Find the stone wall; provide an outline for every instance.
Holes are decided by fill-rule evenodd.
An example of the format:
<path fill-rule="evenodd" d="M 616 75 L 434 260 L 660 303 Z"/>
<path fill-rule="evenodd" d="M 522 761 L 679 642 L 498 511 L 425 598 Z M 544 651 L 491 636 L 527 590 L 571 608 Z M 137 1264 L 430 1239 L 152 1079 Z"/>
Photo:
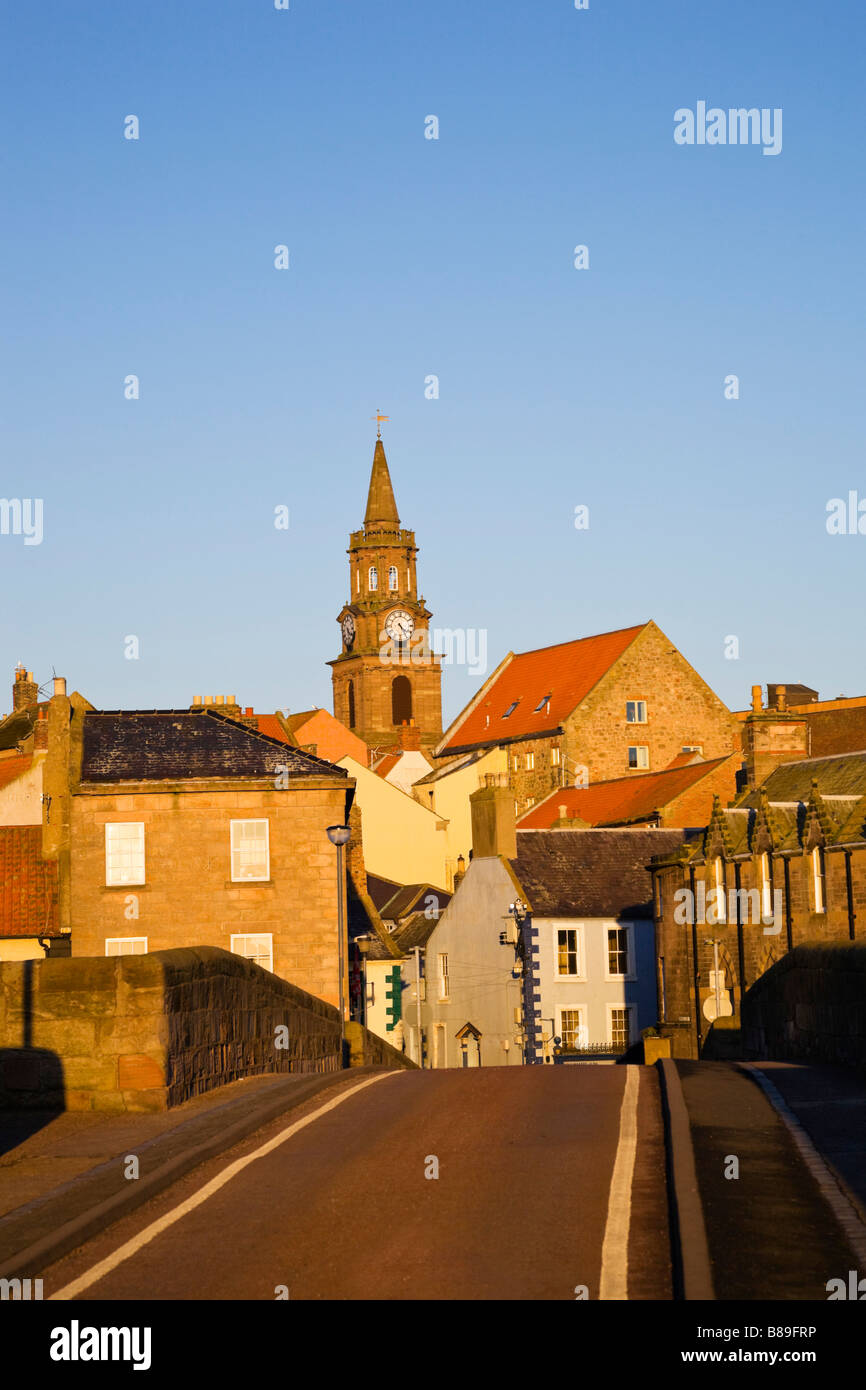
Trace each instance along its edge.
<path fill-rule="evenodd" d="M 796 947 L 747 990 L 742 1005 L 742 1034 L 745 1056 L 752 1059 L 804 1061 L 866 1065 L 866 943 Z"/>
<path fill-rule="evenodd" d="M 3 963 L 0 967 L 0 1106 L 145 1111 L 166 1109 L 228 1082 L 261 1073 L 339 1071 L 339 1019 L 335 1008 L 241 957 L 214 947 L 196 947 L 114 958 L 97 957 Z M 370 1052 L 380 1040 L 364 1039 L 364 1061 L 381 1060 Z M 385 1065 L 409 1065 L 389 1048 Z"/>

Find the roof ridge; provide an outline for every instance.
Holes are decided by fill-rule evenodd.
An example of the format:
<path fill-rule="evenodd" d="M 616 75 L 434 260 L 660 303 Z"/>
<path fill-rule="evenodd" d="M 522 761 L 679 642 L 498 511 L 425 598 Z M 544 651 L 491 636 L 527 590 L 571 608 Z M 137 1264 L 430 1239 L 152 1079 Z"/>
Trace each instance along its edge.
<path fill-rule="evenodd" d="M 513 655 L 515 660 L 522 656 L 534 655 L 541 652 L 554 650 L 558 647 L 572 646 L 580 642 L 596 640 L 603 637 L 616 635 L 626 632 L 638 632 L 647 626 L 651 618 L 642 623 L 621 628 L 570 639 L 563 642 L 549 644 L 538 648 L 528 649 L 523 652 L 517 652 Z"/>

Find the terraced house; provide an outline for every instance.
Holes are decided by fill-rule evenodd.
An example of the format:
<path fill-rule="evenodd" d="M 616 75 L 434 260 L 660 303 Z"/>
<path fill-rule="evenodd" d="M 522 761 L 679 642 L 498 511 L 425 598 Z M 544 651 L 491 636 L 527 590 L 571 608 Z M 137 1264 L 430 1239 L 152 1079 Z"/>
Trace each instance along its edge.
<path fill-rule="evenodd" d="M 433 750 L 438 759 L 497 747 L 507 753 L 508 777 L 519 815 L 557 788 L 593 783 L 667 768 L 682 752 L 698 752 L 706 759 L 727 758 L 739 745 L 739 722 L 653 621 L 640 625 L 519 654 L 508 654 Z"/>
<path fill-rule="evenodd" d="M 659 1018 L 661 1032 L 671 1039 L 674 1056 L 700 1056 L 716 1014 L 738 1018 L 743 994 L 782 955 L 797 945 L 861 941 L 866 933 L 866 750 L 817 758 L 805 758 L 806 736 L 803 718 L 784 709 L 765 711 L 758 706 L 749 717 L 746 765 L 750 784 L 734 804 L 724 809 L 719 799 L 703 832 L 653 861 Z M 755 777 L 756 766 L 766 769 L 763 778 Z"/>

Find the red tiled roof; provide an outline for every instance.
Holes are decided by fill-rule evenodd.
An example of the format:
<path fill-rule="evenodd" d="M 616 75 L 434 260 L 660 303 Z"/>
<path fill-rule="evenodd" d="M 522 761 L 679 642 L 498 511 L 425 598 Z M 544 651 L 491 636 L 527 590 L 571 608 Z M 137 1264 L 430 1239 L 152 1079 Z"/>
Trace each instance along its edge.
<path fill-rule="evenodd" d="M 268 715 L 255 715 L 258 732 L 285 743 L 289 744 L 290 740 L 286 734 L 276 714 Z"/>
<path fill-rule="evenodd" d="M 683 751 L 671 760 L 664 770 L 668 770 L 693 764 L 697 761 L 703 761 L 702 755 L 694 751 L 689 752 Z"/>
<path fill-rule="evenodd" d="M 384 780 L 400 760 L 401 753 L 391 753 L 383 756 L 372 770 Z"/>
<path fill-rule="evenodd" d="M 4 788 L 19 777 L 28 771 L 32 763 L 32 757 L 28 755 L 19 755 L 11 758 L 0 758 L 0 789 Z"/>
<path fill-rule="evenodd" d="M 568 787 L 555 790 L 543 801 L 524 814 L 518 821 L 519 829 L 549 829 L 560 817 L 560 806 L 566 806 L 565 818 L 579 818 L 592 826 L 634 821 L 651 816 L 723 763 L 725 759 L 719 758 L 687 766 L 601 782 L 582 788 Z"/>
<path fill-rule="evenodd" d="M 558 727 L 574 710 L 629 646 L 647 624 L 637 626 L 515 655 L 481 695 L 478 703 L 455 729 L 442 751 L 452 751 L 474 745 L 493 744 L 508 738 L 523 737 Z M 516 702 L 515 708 L 506 718 L 506 711 Z"/>
<path fill-rule="evenodd" d="M 58 905 L 58 863 L 41 857 L 42 826 L 22 827 L 0 827 L 0 937 L 24 937 L 40 935 L 59 936 Z"/>

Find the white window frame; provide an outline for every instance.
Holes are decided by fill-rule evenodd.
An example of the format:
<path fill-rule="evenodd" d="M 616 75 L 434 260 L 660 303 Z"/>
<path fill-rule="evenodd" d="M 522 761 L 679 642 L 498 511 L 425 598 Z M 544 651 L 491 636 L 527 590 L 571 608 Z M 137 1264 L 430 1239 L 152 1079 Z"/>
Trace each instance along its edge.
<path fill-rule="evenodd" d="M 647 712 L 646 701 L 642 700 L 631 700 L 626 702 L 626 722 L 629 724 L 647 724 Z M 634 712 L 634 717 L 629 718 L 629 710 L 630 706 Z"/>
<path fill-rule="evenodd" d="M 399 588 L 399 580 L 397 566 L 391 565 L 388 571 L 388 588 L 389 592 L 398 592 Z"/>
<path fill-rule="evenodd" d="M 561 750 L 557 747 L 553 747 L 551 750 L 551 766 L 561 766 Z"/>
<path fill-rule="evenodd" d="M 230 825 L 230 878 L 233 883 L 266 882 L 270 879 L 269 822 L 267 818 L 257 817 L 231 818 Z M 236 848 L 239 855 L 239 847 L 235 843 L 235 827 L 250 824 L 265 824 L 265 873 L 261 875 L 235 875 L 235 858 Z"/>
<path fill-rule="evenodd" d="M 516 771 L 520 769 L 520 754 L 512 754 L 512 770 Z"/>
<path fill-rule="evenodd" d="M 534 752 L 528 752 L 526 755 L 526 770 L 534 770 L 535 764 L 535 757 Z"/>
<path fill-rule="evenodd" d="M 650 766 L 649 747 L 646 745 L 635 745 L 628 748 L 628 766 L 629 770 L 648 770 Z M 636 760 L 634 764 L 631 761 L 631 757 L 632 751 L 635 755 Z M 644 761 L 641 761 L 641 755 L 644 755 Z"/>
<path fill-rule="evenodd" d="M 717 855 L 713 862 L 714 888 L 716 892 L 715 909 L 715 921 L 712 925 L 720 925 L 727 922 L 727 895 L 724 863 L 722 857 Z"/>
<path fill-rule="evenodd" d="M 146 861 L 145 828 L 144 822 L 130 821 L 121 822 L 105 822 L 105 886 L 115 886 L 142 885 L 146 884 Z M 135 876 L 136 871 L 132 870 L 130 876 L 112 875 L 110 848 L 112 837 L 111 832 L 121 827 L 125 829 L 136 827 L 140 833 L 141 867 L 141 877 Z"/>
<path fill-rule="evenodd" d="M 553 977 L 556 982 L 565 981 L 586 981 L 586 967 L 584 923 L 576 923 L 565 926 L 555 921 L 552 925 L 553 964 Z M 569 931 L 574 931 L 576 935 L 577 973 L 572 974 L 559 972 L 559 949 L 558 934 L 560 930 Z"/>
<path fill-rule="evenodd" d="M 586 1019 L 587 1008 L 585 1004 L 556 1005 L 556 1036 L 560 1037 L 562 1048 L 566 1047 L 563 1020 L 564 1012 L 574 1013 L 578 1014 L 578 1033 L 577 1044 L 578 1048 L 589 1046 L 588 1027 Z"/>
<path fill-rule="evenodd" d="M 635 981 L 636 975 L 634 924 L 629 922 L 605 922 L 604 927 L 604 938 L 603 942 L 604 956 L 605 981 Z M 627 968 L 625 974 L 611 973 L 609 967 L 609 948 L 608 933 L 614 930 L 624 930 L 626 934 L 626 942 Z"/>
<path fill-rule="evenodd" d="M 607 1003 L 606 1010 L 607 1042 L 612 1046 L 614 1042 L 613 1035 L 612 1017 L 613 1011 L 627 1011 L 629 1028 L 628 1047 L 637 1042 L 636 1017 L 637 1004 L 620 1001 L 616 1003 Z"/>
<path fill-rule="evenodd" d="M 769 864 L 769 855 L 764 851 L 760 856 L 761 901 L 762 915 L 765 920 L 773 917 L 774 909 L 772 883 Z"/>
<path fill-rule="evenodd" d="M 822 914 L 826 913 L 825 866 L 822 862 L 822 851 L 820 846 L 815 846 L 811 852 L 814 913 Z"/>
<path fill-rule="evenodd" d="M 368 591 L 373 592 L 378 591 L 378 571 L 376 566 L 370 566 L 368 572 Z"/>
<path fill-rule="evenodd" d="M 261 960 L 254 962 L 261 965 L 271 973 L 273 973 L 273 933 L 253 932 L 255 933 L 239 933 L 230 935 L 230 949 L 232 953 L 249 960 L 255 960 L 254 956 L 243 950 L 237 948 L 236 943 L 251 941 L 266 941 L 268 945 L 268 964 L 264 965 Z M 257 952 L 256 955 L 262 955 L 262 952 Z"/>
<path fill-rule="evenodd" d="M 105 938 L 105 956 L 115 958 L 122 956 L 146 954 L 148 937 L 138 937 Z M 117 946 L 130 945 L 134 946 L 141 945 L 143 949 L 127 951 L 119 950 L 111 951 L 107 948 L 112 945 Z"/>
<path fill-rule="evenodd" d="M 440 1002 L 448 1001 L 450 997 L 449 988 L 448 953 L 444 952 L 437 955 L 437 997 Z"/>

